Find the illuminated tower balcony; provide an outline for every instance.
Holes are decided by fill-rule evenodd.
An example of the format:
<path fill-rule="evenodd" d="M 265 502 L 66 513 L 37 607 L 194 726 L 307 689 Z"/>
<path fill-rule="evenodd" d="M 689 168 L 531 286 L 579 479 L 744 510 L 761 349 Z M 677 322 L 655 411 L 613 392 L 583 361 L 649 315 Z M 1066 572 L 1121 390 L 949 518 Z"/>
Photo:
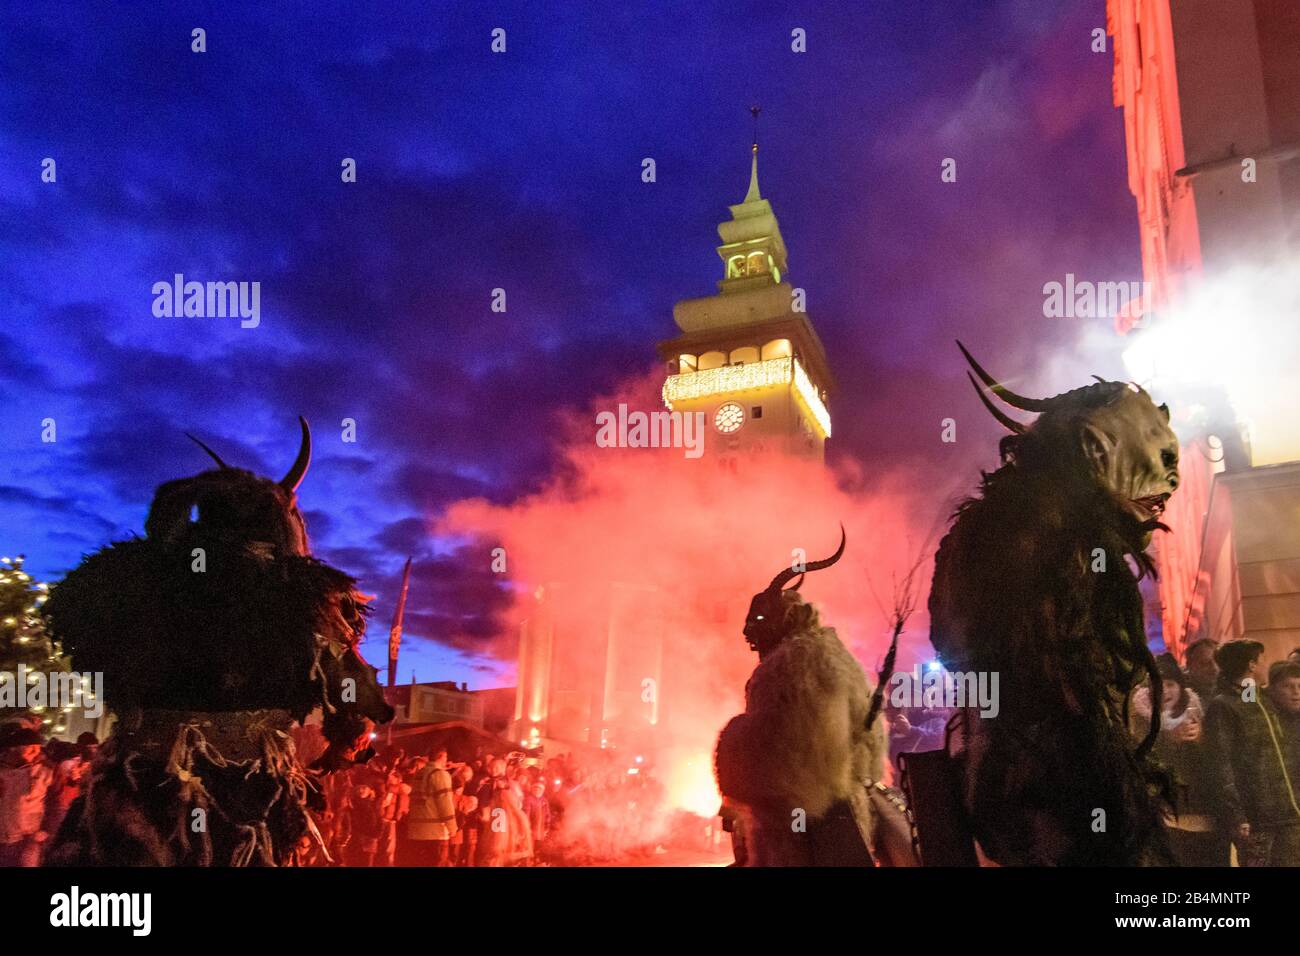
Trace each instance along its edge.
<path fill-rule="evenodd" d="M 662 389 L 662 396 L 666 406 L 672 410 L 675 403 L 686 402 L 718 395 L 727 395 L 753 389 L 790 385 L 797 400 L 819 430 L 822 439 L 831 436 L 831 423 L 828 410 L 803 367 L 794 356 L 785 356 L 741 365 L 727 365 L 709 369 L 671 375 L 667 377 Z"/>

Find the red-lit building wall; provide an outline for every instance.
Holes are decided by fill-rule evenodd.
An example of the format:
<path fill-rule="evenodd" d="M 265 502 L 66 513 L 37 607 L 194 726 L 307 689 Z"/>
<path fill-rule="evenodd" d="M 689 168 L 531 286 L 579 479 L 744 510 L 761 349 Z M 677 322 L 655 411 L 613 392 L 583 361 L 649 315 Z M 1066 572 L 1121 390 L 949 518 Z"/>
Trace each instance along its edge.
<path fill-rule="evenodd" d="M 1201 275 L 1212 275 L 1243 259 L 1252 261 L 1295 254 L 1300 228 L 1300 4 L 1287 0 L 1107 0 L 1107 27 L 1114 57 L 1113 102 L 1123 110 L 1129 187 L 1136 200 L 1144 274 L 1152 293 L 1143 304 L 1146 322 L 1159 323 L 1161 311 L 1188 293 Z M 1165 645 L 1179 655 L 1188 642 L 1206 635 L 1223 641 L 1253 631 L 1246 621 L 1240 576 L 1258 576 L 1255 568 L 1241 566 L 1227 475 L 1235 469 L 1250 470 L 1249 452 L 1241 450 L 1238 427 L 1223 400 L 1217 413 L 1175 423 L 1182 437 L 1182 484 L 1164 517 L 1173 534 L 1157 536 L 1160 614 Z M 1287 548 L 1254 550 L 1270 563 L 1293 561 Z M 1268 588 L 1298 590 L 1300 584 L 1270 571 Z M 1242 176 L 1244 158 L 1255 162 L 1255 180 L 1248 183 Z M 1132 333 L 1135 320 L 1126 318 L 1117 325 L 1120 334 Z M 1289 494 L 1276 484 L 1268 493 L 1274 500 Z M 1295 515 L 1275 513 L 1275 519 L 1295 521 Z M 1222 439 L 1228 450 L 1211 443 L 1211 436 Z"/>

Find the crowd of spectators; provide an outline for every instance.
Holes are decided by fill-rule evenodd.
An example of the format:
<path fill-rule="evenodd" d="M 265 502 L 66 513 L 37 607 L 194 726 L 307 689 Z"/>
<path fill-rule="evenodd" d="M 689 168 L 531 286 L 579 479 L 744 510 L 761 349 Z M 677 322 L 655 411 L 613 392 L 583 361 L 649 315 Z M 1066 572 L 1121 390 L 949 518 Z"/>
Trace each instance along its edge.
<path fill-rule="evenodd" d="M 294 859 L 301 866 L 530 866 L 577 861 L 575 853 L 597 861 L 637 842 L 663 813 L 663 795 L 652 775 L 621 767 L 588 773 L 569 753 L 545 760 L 521 752 L 481 753 L 466 762 L 449 761 L 445 748 L 412 757 L 395 750 L 360 767 L 325 778 L 327 809 L 316 818 L 317 833 L 303 836 Z M 1162 680 L 1161 727 L 1151 753 L 1173 780 L 1175 804 L 1166 821 L 1172 851 L 1180 866 L 1300 866 L 1300 647 L 1283 660 L 1266 663 L 1264 645 L 1248 639 L 1219 644 L 1204 639 L 1187 648 L 1184 668 L 1168 653 L 1157 660 Z M 99 745 L 93 734 L 84 734 L 74 743 L 44 739 L 36 722 L 13 721 L 0 725 L 0 867 L 40 865 L 43 850 L 87 782 Z M 887 708 L 891 764 L 902 751 L 941 749 L 950 712 L 941 708 Z M 1152 704 L 1149 686 L 1136 690 L 1128 708 L 1134 737 L 1148 734 Z"/>
<path fill-rule="evenodd" d="M 1151 753 L 1173 782 L 1175 807 L 1165 820 L 1172 854 L 1180 866 L 1300 866 L 1300 647 L 1283 660 L 1266 662 L 1264 644 L 1249 639 L 1220 643 L 1204 638 L 1188 646 L 1182 667 L 1171 653 L 1156 659 L 1162 681 L 1161 728 Z M 955 711 L 944 707 L 886 707 L 890 765 L 899 780 L 899 753 L 944 749 L 947 726 Z M 1151 690 L 1145 684 L 1134 692 L 1129 705 L 1130 731 L 1140 741 L 1150 732 Z"/>
<path fill-rule="evenodd" d="M 1183 668 L 1170 654 L 1157 659 L 1162 680 L 1161 729 L 1151 753 L 1170 772 L 1175 786 L 1175 808 L 1166 821 L 1173 853 L 1181 866 L 1300 866 L 1300 654 L 1299 647 L 1283 660 L 1265 662 L 1265 646 L 1254 640 L 1239 640 L 1218 644 L 1206 638 L 1188 647 Z M 1145 737 L 1150 727 L 1151 694 L 1145 686 L 1134 693 L 1130 714 L 1134 737 Z"/>
<path fill-rule="evenodd" d="M 446 749 L 435 749 L 431 754 L 408 756 L 399 751 L 327 779 L 328 810 L 319 818 L 320 841 L 304 836 L 297 859 L 303 866 L 533 866 L 548 863 L 552 833 L 570 801 L 583 790 L 586 777 L 568 753 L 543 762 L 517 751 L 502 755 L 483 753 L 468 762 L 450 761 Z"/>
<path fill-rule="evenodd" d="M 55 739 L 47 742 L 39 730 L 40 722 L 13 721 L 0 726 L 0 867 L 40 866 L 46 844 L 58 828 L 87 781 L 99 743 L 93 734 L 83 733 L 74 744 Z"/>

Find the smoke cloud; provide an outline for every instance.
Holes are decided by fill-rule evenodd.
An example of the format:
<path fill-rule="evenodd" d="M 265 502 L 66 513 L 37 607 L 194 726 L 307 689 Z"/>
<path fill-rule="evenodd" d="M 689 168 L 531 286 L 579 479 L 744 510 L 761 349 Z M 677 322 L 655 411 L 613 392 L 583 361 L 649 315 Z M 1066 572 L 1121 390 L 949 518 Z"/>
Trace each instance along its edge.
<path fill-rule="evenodd" d="M 834 466 L 767 455 L 741 460 L 736 471 L 720 468 L 708 445 L 722 438 L 710 428 L 703 459 L 687 459 L 679 449 L 597 447 L 596 415 L 625 401 L 631 409 L 659 410 L 659 376 L 647 375 L 581 413 L 568 414 L 556 423 L 561 465 L 540 490 L 507 505 L 469 499 L 451 507 L 435 528 L 466 543 L 463 553 L 488 559 L 492 548 L 504 547 L 512 603 L 500 620 L 495 652 L 507 660 L 515 654 L 520 623 L 537 612 L 537 589 L 564 593 L 570 617 L 590 624 L 556 632 L 555 642 L 589 642 L 592 666 L 604 667 L 604 639 L 613 626 L 626 647 L 654 646 L 658 635 L 664 639 L 657 726 L 618 739 L 630 762 L 634 749 L 667 792 L 670 805 L 712 816 L 718 805 L 710 755 L 725 720 L 743 709 L 744 684 L 756 661 L 741 633 L 750 597 L 801 555 L 810 562 L 835 551 L 841 522 L 847 533 L 847 550 L 837 566 L 809 575 L 801 589 L 873 677 L 887 648 L 894 589 L 917 562 L 918 610 L 902 636 L 898 666 L 905 669 L 931 656 L 924 604 L 939 529 L 955 503 L 956 491 L 973 485 L 975 475 L 957 475 L 948 488 L 939 488 L 933 478 L 895 472 L 881 462 L 838 461 Z M 611 588 L 636 595 L 611 613 Z"/>

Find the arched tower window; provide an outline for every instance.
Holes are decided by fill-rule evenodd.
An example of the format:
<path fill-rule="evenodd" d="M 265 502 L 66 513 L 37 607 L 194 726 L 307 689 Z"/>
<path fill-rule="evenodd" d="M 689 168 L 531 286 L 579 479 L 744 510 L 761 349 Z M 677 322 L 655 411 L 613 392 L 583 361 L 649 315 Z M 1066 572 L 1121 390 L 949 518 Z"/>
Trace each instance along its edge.
<path fill-rule="evenodd" d="M 699 356 L 698 367 L 701 371 L 720 367 L 726 364 L 727 358 L 726 354 L 720 351 L 710 351 L 704 353 Z"/>
<path fill-rule="evenodd" d="M 770 341 L 763 345 L 761 352 L 761 357 L 764 361 L 775 358 L 788 357 L 792 354 L 792 347 L 789 339 L 782 338 Z"/>

